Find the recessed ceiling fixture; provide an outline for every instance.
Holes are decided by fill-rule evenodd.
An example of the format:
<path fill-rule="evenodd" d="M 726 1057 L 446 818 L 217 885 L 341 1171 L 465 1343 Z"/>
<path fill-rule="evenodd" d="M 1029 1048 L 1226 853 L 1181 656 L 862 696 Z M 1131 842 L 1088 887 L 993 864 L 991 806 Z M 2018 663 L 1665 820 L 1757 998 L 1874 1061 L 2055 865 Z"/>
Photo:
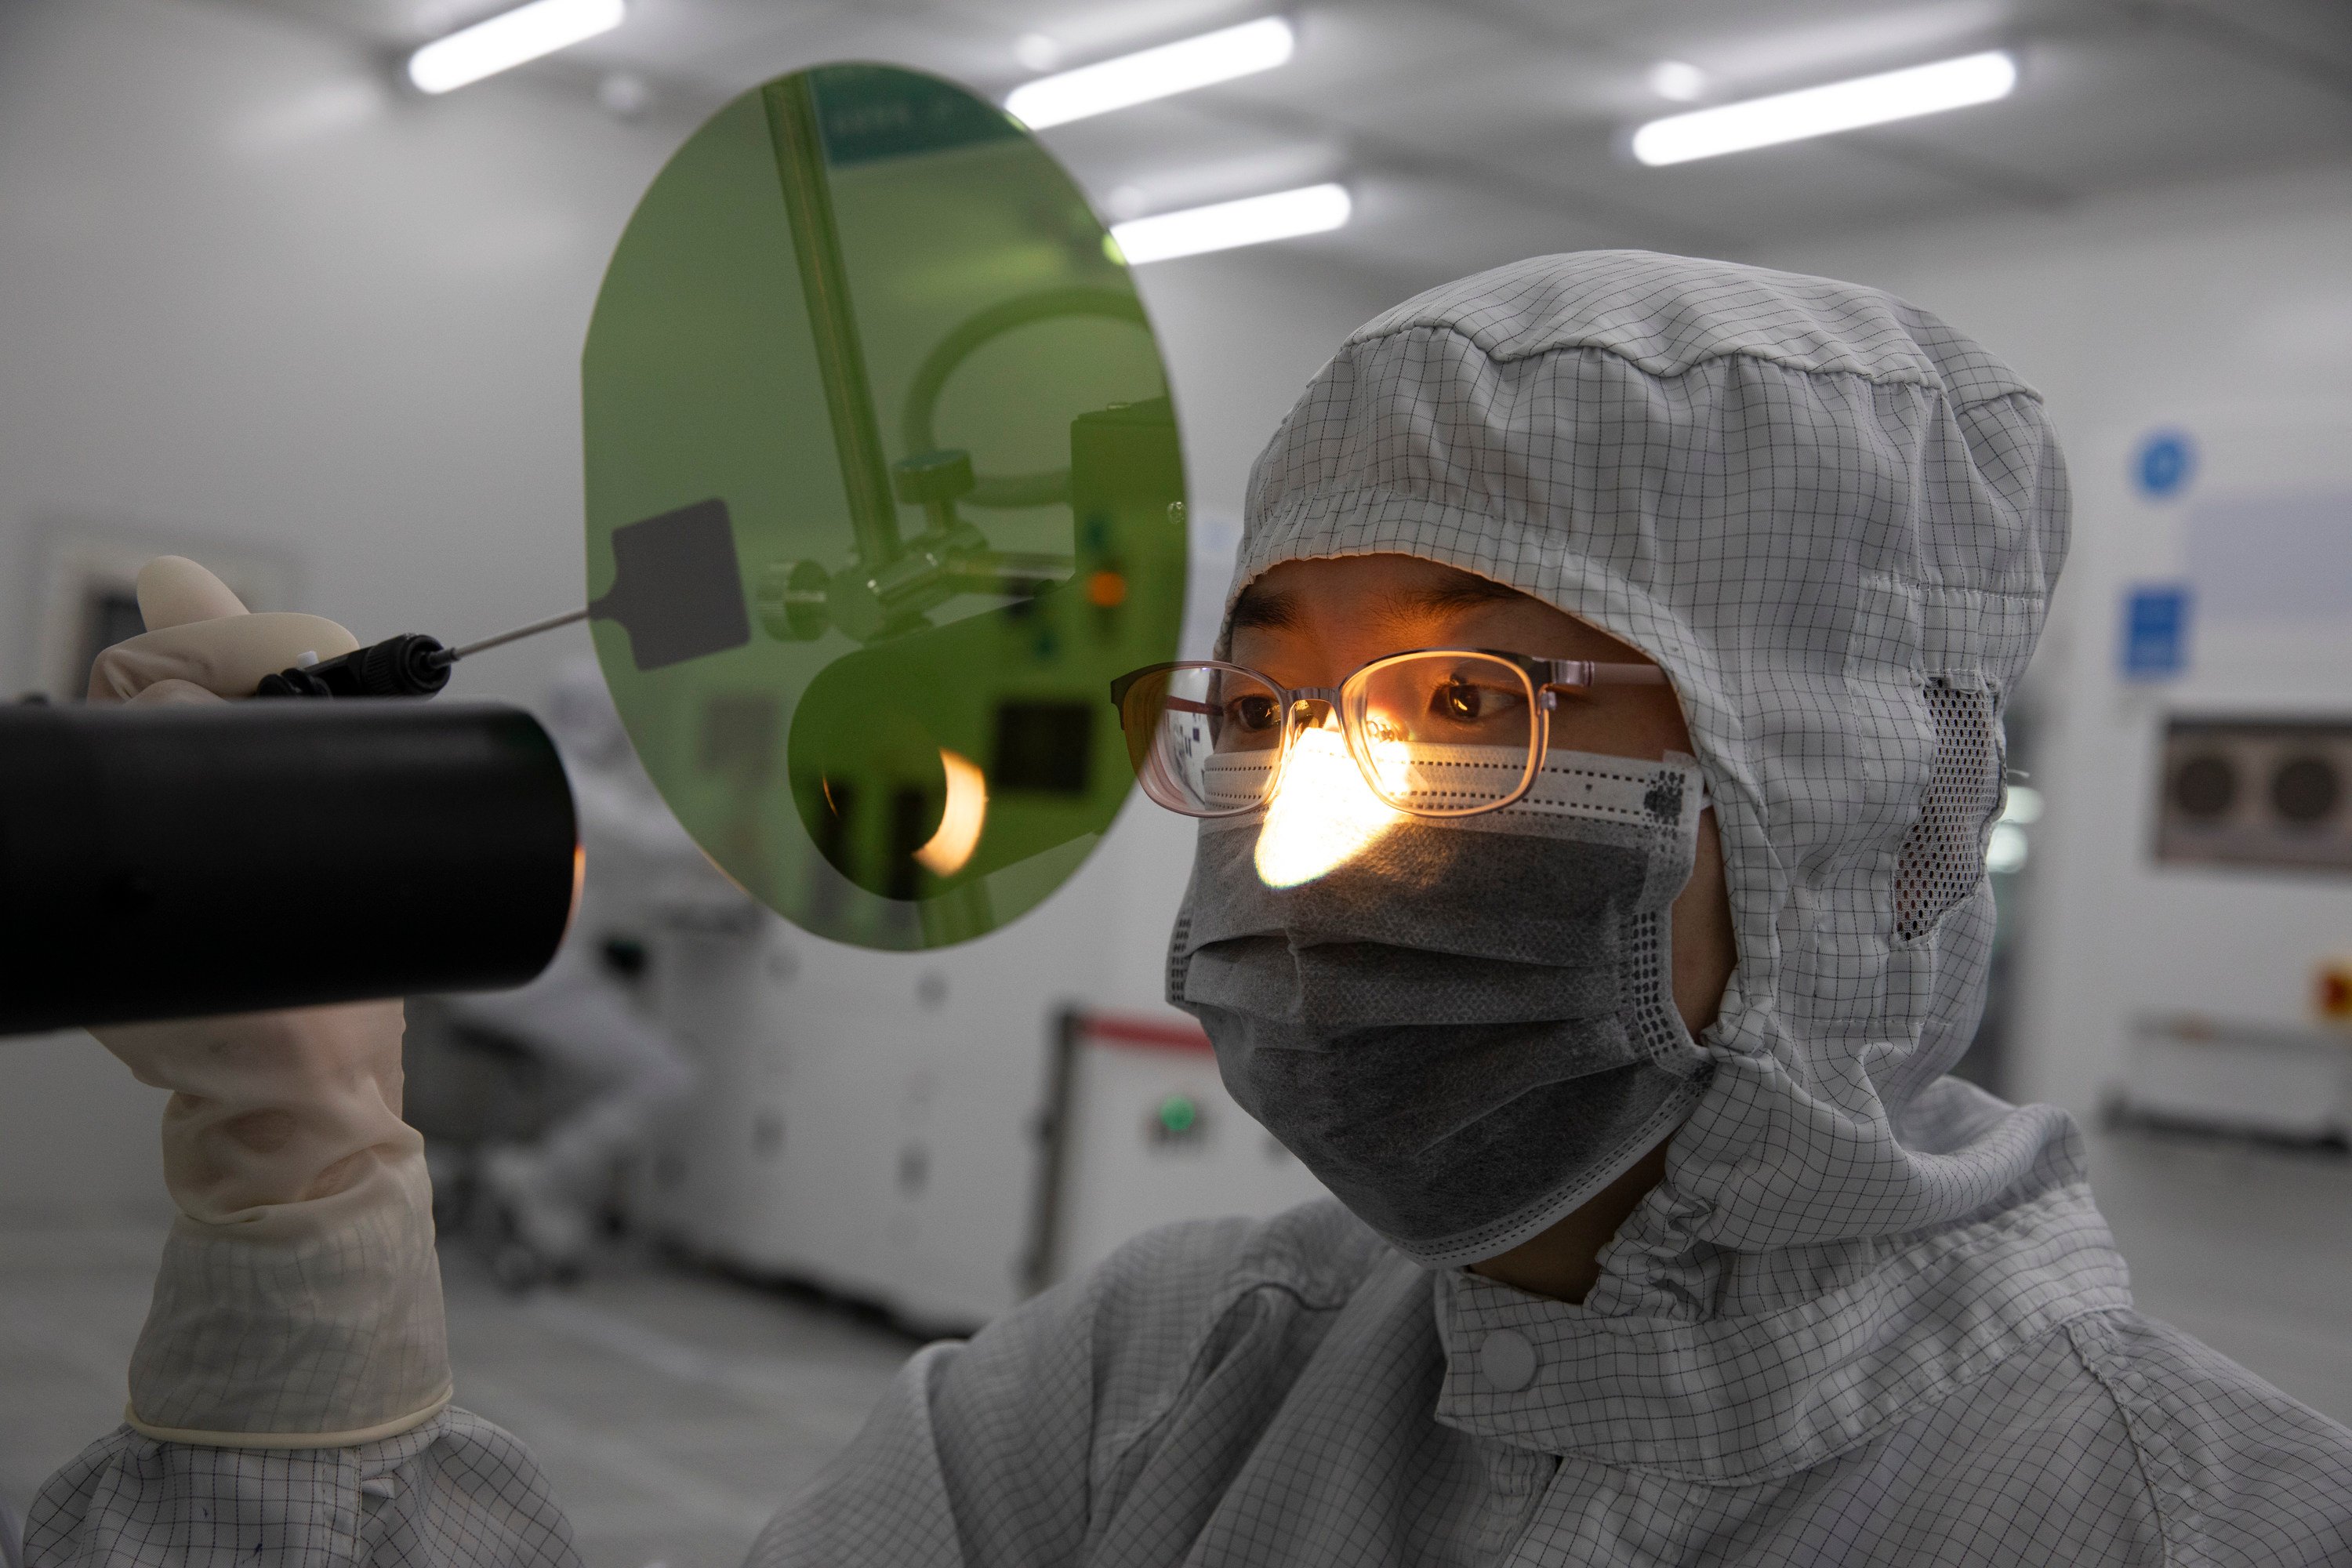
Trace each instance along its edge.
<path fill-rule="evenodd" d="M 1681 60 L 1666 59 L 1654 62 L 1645 73 L 1645 81 L 1651 91 L 1659 97 L 1676 102 L 1695 101 L 1705 94 L 1708 84 L 1708 78 L 1699 68 Z"/>
<path fill-rule="evenodd" d="M 1339 229 L 1348 222 L 1352 205 L 1346 187 L 1334 182 L 1204 206 L 1166 213 L 1115 225 L 1110 233 L 1120 255 L 1130 266 Z"/>
<path fill-rule="evenodd" d="M 1041 79 L 1015 89 L 1004 101 L 1006 111 L 1033 130 L 1046 128 L 1273 68 L 1288 61 L 1295 48 L 1295 34 L 1286 18 L 1272 16 Z"/>
<path fill-rule="evenodd" d="M 1050 36 L 1040 33 L 1028 33 L 1016 39 L 1012 51 L 1016 61 L 1025 68 L 1034 71 L 1048 71 L 1060 63 L 1064 53 L 1061 44 Z"/>
<path fill-rule="evenodd" d="M 490 18 L 418 48 L 408 60 L 407 76 L 418 89 L 428 94 L 442 94 L 533 60 L 616 27 L 624 18 L 625 0 L 536 0 Z"/>
<path fill-rule="evenodd" d="M 2014 58 L 2006 51 L 1990 51 L 1939 62 L 1667 117 L 1641 126 L 1632 139 L 1632 154 L 1643 165 L 1659 166 L 1763 147 L 1993 101 L 2008 96 L 2019 75 Z"/>

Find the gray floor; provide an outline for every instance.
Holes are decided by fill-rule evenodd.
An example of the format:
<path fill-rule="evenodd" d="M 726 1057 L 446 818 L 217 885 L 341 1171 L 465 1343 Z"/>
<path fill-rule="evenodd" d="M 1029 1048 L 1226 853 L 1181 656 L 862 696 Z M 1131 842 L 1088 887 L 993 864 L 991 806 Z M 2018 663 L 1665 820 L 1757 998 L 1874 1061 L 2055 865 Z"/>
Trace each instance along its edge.
<path fill-rule="evenodd" d="M 2340 1156 L 2282 1152 L 2188 1136 L 2137 1132 L 2097 1137 L 2092 1150 L 2093 1187 L 2131 1270 L 2136 1302 L 2143 1312 L 2181 1327 L 2337 1422 L 2352 1425 L 2352 1163 Z"/>
<path fill-rule="evenodd" d="M 833 1310 L 625 1257 L 579 1289 L 518 1299 L 499 1292 L 468 1255 L 452 1248 L 446 1257 L 454 1358 L 463 1403 L 522 1436 L 540 1457 L 594 1568 L 732 1568 L 771 1510 L 848 1440 L 909 1342 Z M 2337 1420 L 2352 1419 L 2352 1162 L 2137 1133 L 2098 1140 L 2094 1181 L 2132 1268 L 2142 1310 L 2181 1325 Z M 20 1220 L 0 1224 L 0 1491 L 20 1507 L 48 1471 L 118 1419 L 127 1355 L 142 1315 L 161 1226 L 152 1222 L 58 1227 Z"/>

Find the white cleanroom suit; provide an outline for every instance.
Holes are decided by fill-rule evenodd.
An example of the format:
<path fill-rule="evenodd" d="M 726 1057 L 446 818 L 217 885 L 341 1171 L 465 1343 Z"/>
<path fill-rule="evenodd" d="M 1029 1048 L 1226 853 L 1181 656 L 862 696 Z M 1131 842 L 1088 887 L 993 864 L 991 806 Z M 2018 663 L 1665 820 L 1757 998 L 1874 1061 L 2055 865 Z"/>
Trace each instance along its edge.
<path fill-rule="evenodd" d="M 2010 1107 L 1947 1077 L 1981 1008 L 1993 914 L 1981 854 L 2000 797 L 2000 710 L 2031 654 L 2067 537 L 2066 480 L 2040 400 L 1997 361 L 1935 319 L 1871 289 L 1712 262 L 1608 252 L 1538 258 L 1431 291 L 1361 328 L 1307 390 L 1254 472 L 1237 587 L 1282 561 L 1392 551 L 1479 573 L 1578 616 L 1657 658 L 1679 694 L 1718 821 L 1739 954 L 1689 1117 L 1669 1143 L 1665 1174 L 1610 1246 L 1587 1300 L 1570 1305 L 1410 1259 L 1337 1205 L 1158 1232 L 961 1344 L 923 1351 L 832 1471 L 775 1518 L 753 1553 L 761 1564 L 2317 1564 L 2352 1561 L 2352 1435 L 2132 1307 L 2125 1273 L 2088 1194 L 2078 1133 L 2054 1109 Z M 28 1522 L 36 1562 L 167 1563 L 198 1491 L 256 1520 L 337 1514 L 357 1531 L 348 1561 L 491 1562 L 443 1512 L 501 1499 L 502 1560 L 569 1561 L 560 1519 L 509 1439 L 453 1411 L 393 1444 L 306 1456 L 205 1452 L 119 1431 L 56 1477 Z"/>

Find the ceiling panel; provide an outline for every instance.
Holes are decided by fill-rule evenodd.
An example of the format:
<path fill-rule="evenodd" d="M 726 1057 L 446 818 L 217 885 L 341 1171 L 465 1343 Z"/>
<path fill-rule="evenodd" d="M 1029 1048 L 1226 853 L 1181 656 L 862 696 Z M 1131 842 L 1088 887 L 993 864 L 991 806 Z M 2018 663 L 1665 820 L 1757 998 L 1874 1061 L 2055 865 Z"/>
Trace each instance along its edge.
<path fill-rule="evenodd" d="M 1048 132 L 1045 141 L 1115 216 L 1158 211 L 1339 176 L 1358 195 L 1357 218 L 1340 233 L 1291 245 L 1404 277 L 1439 276 L 1559 244 L 1636 244 L 1735 256 L 1801 232 L 1843 231 L 2083 199 L 2111 190 L 2352 157 L 2352 3 L 2321 0 L 1300 0 L 1298 56 L 1278 70 Z M 634 0 L 623 27 L 528 72 L 591 91 L 600 74 L 626 69 L 652 81 L 679 121 L 768 76 L 827 58 L 876 58 L 937 70 L 996 97 L 1035 72 L 1020 63 L 1016 41 L 1038 34 L 1076 65 L 1268 13 L 1260 0 Z M 1658 59 L 1684 59 L 1708 72 L 1707 102 L 1931 60 L 1997 43 L 2020 49 L 2026 75 L 2011 100 L 1865 132 L 1656 171 L 1633 165 L 1621 149 L 1633 125 L 1682 107 L 1655 94 L 1644 73 Z M 504 0 L 243 0 L 382 45 L 410 43 L 500 7 Z"/>
<path fill-rule="evenodd" d="M 1654 237 L 1635 236 L 1612 213 L 1589 210 L 1573 202 L 1539 205 L 1500 202 L 1489 193 L 1432 181 L 1370 175 L 1354 183 L 1358 214 L 1346 249 L 1355 261 L 1373 260 L 1410 288 L 1426 287 L 1475 270 L 1531 256 L 1559 251 L 1659 243 Z M 1367 254 L 1367 237 L 1378 235 L 1377 248 Z M 1336 250 L 1338 237 L 1323 237 Z"/>
<path fill-rule="evenodd" d="M 1703 3 L 1663 3 L 1627 16 L 1618 36 L 1628 53 L 1646 60 L 1675 58 L 1699 67 L 1716 83 L 1714 97 L 1746 97 L 1946 58 L 1992 45 L 2019 17 L 2011 0 L 1929 0 L 1904 5 L 1856 3 L 1793 6 L 1726 5 L 1708 0 Z"/>
<path fill-rule="evenodd" d="M 2030 44 L 2021 52 L 2024 73 L 2017 94 L 2006 102 L 1865 133 L 1892 140 L 1936 135 L 1953 153 L 2011 167 L 2079 195 L 2342 156 L 2352 148 L 2352 80 L 2344 91 L 2330 91 L 2305 77 L 2210 48 L 2182 30 L 2165 28 Z"/>

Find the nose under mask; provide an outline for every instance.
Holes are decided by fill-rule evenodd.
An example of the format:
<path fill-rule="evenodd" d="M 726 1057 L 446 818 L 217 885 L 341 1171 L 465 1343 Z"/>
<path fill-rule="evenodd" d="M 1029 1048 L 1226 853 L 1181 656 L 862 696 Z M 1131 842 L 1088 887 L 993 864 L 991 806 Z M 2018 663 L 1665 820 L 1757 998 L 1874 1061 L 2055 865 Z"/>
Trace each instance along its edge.
<path fill-rule="evenodd" d="M 1457 819 L 1400 818 L 1325 874 L 1294 887 L 1269 887 L 1256 862 L 1265 814 L 1202 823 L 1193 879 L 1171 945 L 1171 1000 L 1197 1016 L 1213 1044 L 1228 1090 L 1360 1217 L 1417 1261 L 1442 1267 L 1493 1258 L 1549 1227 L 1631 1166 L 1691 1110 L 1705 1062 L 1672 1001 L 1671 905 L 1691 876 L 1706 790 L 1696 761 L 1675 753 L 1662 763 L 1552 751 L 1528 797 L 1501 810 Z M 1454 748 L 1423 766 L 1493 766 L 1479 749 Z"/>

